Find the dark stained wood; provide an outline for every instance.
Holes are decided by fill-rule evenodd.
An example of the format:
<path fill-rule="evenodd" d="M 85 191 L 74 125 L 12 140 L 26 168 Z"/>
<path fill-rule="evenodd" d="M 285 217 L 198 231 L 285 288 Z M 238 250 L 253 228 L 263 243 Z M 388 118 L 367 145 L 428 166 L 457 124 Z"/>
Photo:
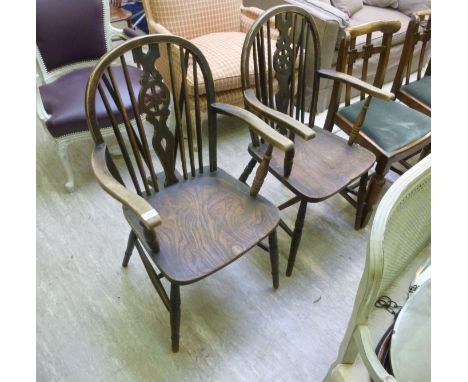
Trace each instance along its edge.
<path fill-rule="evenodd" d="M 164 35 L 152 35 L 134 38 L 116 47 L 99 61 L 91 74 L 86 91 L 85 105 L 89 127 L 96 145 L 92 157 L 93 170 L 101 186 L 113 197 L 122 203 L 124 215 L 131 228 L 122 266 L 127 267 L 133 251 L 136 248 L 150 280 L 163 303 L 170 313 L 172 349 L 176 353 L 179 349 L 180 307 L 180 286 L 195 282 L 216 272 L 241 256 L 268 237 L 273 287 L 278 289 L 278 252 L 276 228 L 279 223 L 279 210 L 264 198 L 251 196 L 252 189 L 217 167 L 217 153 L 216 122 L 217 114 L 225 114 L 244 122 L 250 130 L 277 149 L 288 154 L 295 149 L 291 140 L 275 131 L 252 113 L 234 106 L 215 102 L 213 79 L 205 58 L 193 44 L 176 36 Z M 200 101 L 189 105 L 186 77 L 188 61 L 193 65 L 195 93 L 202 90 L 208 106 L 208 162 L 203 168 Z M 124 159 L 125 169 L 119 169 L 109 154 L 100 130 L 101 121 L 96 118 L 96 100 L 101 97 Z M 133 87 L 125 56 L 131 56 L 141 71 L 138 92 Z M 170 73 L 167 84 L 160 72 L 161 57 L 160 48 L 169 53 Z M 124 82 L 118 82 L 113 73 L 117 65 L 121 65 L 124 75 Z M 161 280 L 164 276 L 171 283 L 170 298 Z M 171 112 L 175 113 L 176 127 L 169 126 L 168 120 Z M 198 146 L 198 161 L 194 152 L 195 140 Z M 162 167 L 163 173 L 155 173 L 156 167 Z M 176 163 L 181 165 L 182 173 L 177 172 Z M 181 72 L 184 79 L 175 79 Z M 127 186 L 122 179 L 131 179 Z M 192 111 L 196 120 L 191 124 Z M 147 119 L 144 127 L 142 115 Z"/>
<path fill-rule="evenodd" d="M 337 71 L 349 74 L 353 72 L 353 65 L 357 58 L 369 59 L 376 54 L 378 65 L 372 88 L 363 84 L 367 74 L 362 72 L 360 82 L 356 77 L 354 80 L 343 74 L 339 75 L 325 71 L 320 71 L 323 77 L 333 79 L 334 83 L 328 111 L 324 128 L 331 132 L 335 124 L 349 136 L 349 144 L 356 143 L 374 153 L 377 159 L 376 172 L 371 176 L 366 191 L 364 182 L 360 182 L 357 201 L 357 214 L 355 224 L 356 229 L 364 227 L 369 220 L 375 204 L 379 201 L 381 191 L 385 183 L 385 176 L 394 163 L 412 156 L 419 152 L 430 143 L 430 133 L 391 153 L 385 151 L 364 133 L 360 129 L 365 119 L 366 111 L 372 97 L 376 97 L 385 100 L 392 99 L 390 93 L 379 90 L 383 84 L 393 34 L 400 29 L 400 23 L 396 21 L 379 21 L 348 28 L 341 42 L 338 54 Z M 353 123 L 342 116 L 338 111 L 340 103 L 342 83 L 360 90 L 362 100 L 362 94 L 367 94 L 366 101 L 357 120 Z M 366 44 L 359 51 L 355 46 L 355 39 L 362 35 L 366 35 Z M 369 37 L 375 33 L 382 33 L 382 39 L 373 40 Z M 346 92 L 346 106 L 350 101 L 349 94 Z M 377 41 L 371 45 L 368 41 Z"/>
<path fill-rule="evenodd" d="M 402 86 L 410 83 L 411 65 L 414 58 L 415 48 L 421 43 L 420 55 L 418 59 L 417 80 L 420 80 L 422 76 L 430 76 L 430 57 L 428 67 L 425 73 L 423 73 L 423 67 L 427 46 L 430 42 L 431 34 L 431 10 L 424 10 L 413 14 L 408 25 L 404 46 L 395 78 L 392 87 L 392 91 L 400 101 L 413 108 L 431 117 L 431 106 L 426 104 L 403 89 Z"/>
<path fill-rule="evenodd" d="M 222 268 L 246 252 L 269 234 L 279 222 L 278 209 L 261 196 L 251 198 L 248 187 L 220 169 L 213 173 L 205 169 L 204 173 L 185 182 L 181 182 L 151 195 L 147 200 L 159 213 L 163 222 L 156 230 L 160 245 L 160 252 L 150 254 L 155 263 L 168 280 L 180 284 L 188 284 L 201 279 Z M 140 239 L 143 234 L 143 229 L 139 224 L 138 216 L 126 207 L 124 213 L 130 225 Z"/>
<path fill-rule="evenodd" d="M 309 13 L 299 7 L 287 5 L 274 8 L 264 13 L 253 25 L 247 35 L 243 48 L 241 62 L 241 74 L 246 108 L 254 112 L 269 124 L 272 128 L 294 141 L 294 150 L 284 153 L 254 137 L 248 151 L 259 165 L 252 184 L 253 196 L 259 192 L 267 172 L 271 173 L 295 194 L 294 198 L 279 207 L 286 208 L 300 201 L 299 211 L 293 232 L 283 221 L 279 224 L 292 238 L 286 275 L 291 276 L 300 239 L 308 202 L 320 202 L 341 191 L 346 192 L 347 186 L 361 177 L 365 176 L 375 161 L 375 155 L 362 147 L 348 145 L 342 138 L 314 126 L 315 114 L 317 105 L 319 84 L 320 54 L 318 34 L 313 20 Z M 239 178 L 245 182 L 253 170 L 255 163 L 251 160 Z M 274 45 L 268 40 L 264 42 L 265 31 L 267 36 L 278 35 Z M 305 88 L 307 76 L 313 76 L 314 80 L 311 88 Z M 370 88 L 364 81 L 353 81 L 362 88 Z M 250 62 L 254 62 L 254 76 L 249 75 Z M 270 21 L 273 16 L 275 21 L 275 29 L 271 32 L 272 26 Z M 381 89 L 371 88 L 371 90 L 381 94 Z M 311 99 L 311 105 L 306 105 L 305 99 Z M 265 44 L 267 56 L 273 59 L 265 60 Z M 310 120 L 305 121 L 305 116 L 308 111 Z M 313 52 L 306 52 L 309 48 Z"/>
<path fill-rule="evenodd" d="M 109 0 L 110 12 L 111 23 L 119 22 L 122 21 L 127 21 L 127 25 L 130 29 L 132 27 L 131 18 L 133 16 L 132 12 L 124 8 L 122 8 L 122 0 Z"/>
<path fill-rule="evenodd" d="M 349 146 L 344 139 L 332 133 L 316 128 L 316 137 L 308 142 L 296 137 L 295 146 L 296 151 L 292 171 L 289 177 L 285 178 L 283 172 L 283 160 L 284 154 L 274 149 L 270 164 L 269 171 L 296 195 L 312 203 L 323 201 L 334 195 L 357 179 L 365 172 L 371 168 L 375 161 L 375 156 L 367 150 L 357 145 Z M 267 146 L 254 147 L 250 144 L 249 152 L 258 162 L 262 157 Z"/>

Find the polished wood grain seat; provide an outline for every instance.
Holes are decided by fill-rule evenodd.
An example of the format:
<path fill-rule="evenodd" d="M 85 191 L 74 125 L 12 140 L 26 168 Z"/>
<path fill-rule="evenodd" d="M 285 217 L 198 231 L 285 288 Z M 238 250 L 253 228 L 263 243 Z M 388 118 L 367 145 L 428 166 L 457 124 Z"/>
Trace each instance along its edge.
<path fill-rule="evenodd" d="M 332 196 L 360 177 L 365 172 L 370 169 L 375 161 L 375 155 L 358 145 L 349 146 L 344 139 L 332 133 L 317 127 L 313 129 L 316 134 L 315 138 L 307 141 L 296 136 L 294 162 L 291 173 L 288 177 L 284 177 L 284 153 L 274 149 L 270 163 L 269 171 L 294 193 L 303 197 L 309 202 L 320 202 Z M 268 145 L 256 147 L 251 144 L 248 152 L 260 162 Z"/>
<path fill-rule="evenodd" d="M 279 210 L 271 203 L 261 196 L 251 197 L 247 186 L 220 169 L 212 173 L 206 167 L 204 173 L 187 181 L 178 183 L 151 195 L 147 200 L 158 212 L 164 223 L 156 228 L 160 247 L 159 254 L 147 248 L 155 263 L 168 280 L 182 284 L 192 283 L 224 267 L 246 252 L 258 243 L 259 237 L 265 238 L 279 224 Z M 144 230 L 134 212 L 124 206 L 124 214 L 132 228 L 140 238 L 144 238 Z"/>
<path fill-rule="evenodd" d="M 112 23 L 116 22 L 125 21 L 127 22 L 128 27 L 131 27 L 131 19 L 133 15 L 132 12 L 122 7 L 122 1 L 120 0 L 111 0 L 110 3 L 110 15 L 111 21 Z"/>

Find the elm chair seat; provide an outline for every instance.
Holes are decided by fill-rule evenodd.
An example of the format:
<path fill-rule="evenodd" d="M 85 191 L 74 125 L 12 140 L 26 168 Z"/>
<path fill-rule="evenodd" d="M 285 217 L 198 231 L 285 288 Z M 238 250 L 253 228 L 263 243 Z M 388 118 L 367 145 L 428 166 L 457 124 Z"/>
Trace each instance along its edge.
<path fill-rule="evenodd" d="M 279 221 L 279 213 L 277 208 L 260 195 L 254 198 L 249 195 L 249 187 L 239 181 L 219 168 L 216 172 L 211 172 L 206 166 L 203 173 L 187 181 L 182 181 L 151 195 L 147 200 L 158 212 L 164 223 L 156 229 L 160 248 L 158 253 L 146 248 L 155 263 L 168 280 L 183 285 L 203 278 L 222 268 L 241 256 L 258 243 L 259 239 L 267 237 L 275 228 Z M 131 227 L 144 244 L 144 230 L 137 215 L 127 207 L 124 207 L 124 214 Z"/>
<path fill-rule="evenodd" d="M 425 104 L 430 107 L 431 105 L 431 76 L 426 76 L 418 80 L 408 84 L 401 87 L 401 91 L 408 93 Z"/>
<path fill-rule="evenodd" d="M 46 126 L 53 137 L 59 137 L 88 130 L 84 105 L 85 91 L 89 76 L 93 68 L 82 68 L 66 74 L 53 82 L 39 87 L 45 111 L 51 116 L 46 122 Z M 100 97 L 97 97 L 96 112 L 101 126 L 111 126 L 111 122 L 107 115 L 104 105 Z M 138 95 L 141 72 L 137 67 L 128 67 L 130 78 L 134 86 L 136 96 Z M 121 67 L 116 66 L 113 71 L 114 77 L 120 88 L 125 85 L 125 78 Z M 125 105 L 129 118 L 133 118 L 133 113 L 129 93 L 121 94 L 123 104 Z M 115 112 L 117 123 L 122 123 L 123 121 L 119 113 Z M 110 102 L 112 107 L 116 112 L 116 107 L 114 103 Z M 109 97 L 107 90 L 104 90 Z"/>
<path fill-rule="evenodd" d="M 388 153 L 393 152 L 423 137 L 431 132 L 431 118 L 404 105 L 396 102 L 388 102 L 373 98 L 370 104 L 363 124 L 360 129 L 379 146 Z M 354 123 L 362 109 L 365 101 L 360 101 L 350 105 L 339 109 L 338 113 L 352 123 Z"/>
<path fill-rule="evenodd" d="M 270 172 L 285 184 L 295 195 L 301 195 L 310 202 L 319 202 L 327 199 L 343 189 L 372 167 L 375 161 L 375 155 L 368 150 L 358 145 L 349 146 L 344 139 L 320 128 L 313 128 L 316 135 L 314 139 L 306 141 L 299 137 L 295 138 L 295 149 L 294 164 L 290 175 L 284 180 L 284 154 L 276 150 L 273 151 L 270 163 Z M 259 162 L 263 156 L 267 145 L 256 147 L 251 144 L 248 152 Z M 344 162 L 343 158 L 348 158 Z"/>

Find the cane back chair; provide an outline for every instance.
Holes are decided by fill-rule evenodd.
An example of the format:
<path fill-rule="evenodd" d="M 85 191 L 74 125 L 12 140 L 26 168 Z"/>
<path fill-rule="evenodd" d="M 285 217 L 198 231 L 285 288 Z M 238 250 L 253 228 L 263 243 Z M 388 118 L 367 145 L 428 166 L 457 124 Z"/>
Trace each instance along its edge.
<path fill-rule="evenodd" d="M 91 74 L 86 93 L 86 109 L 89 127 L 96 145 L 92 157 L 92 166 L 99 183 L 110 195 L 122 203 L 124 215 L 131 228 L 123 264 L 125 268 L 135 247 L 156 290 L 170 314 L 173 352 L 179 350 L 180 300 L 180 286 L 197 281 L 219 270 L 268 237 L 274 289 L 278 288 L 278 255 L 276 233 L 279 217 L 277 208 L 261 196 L 252 197 L 247 186 L 217 167 L 217 114 L 230 115 L 245 123 L 264 139 L 285 152 L 291 152 L 294 146 L 292 141 L 271 129 L 262 121 L 244 109 L 216 102 L 211 71 L 204 56 L 192 43 L 174 35 L 150 35 L 135 38 L 115 48 L 100 60 Z M 179 66 L 179 71 L 186 74 L 189 61 L 192 67 L 197 91 L 202 85 L 206 95 L 208 119 L 207 151 L 203 149 L 199 97 L 195 97 L 195 135 L 192 134 L 186 77 L 182 77 L 183 90 L 175 93 L 175 66 Z M 109 154 L 101 132 L 95 106 L 98 100 L 104 103 L 123 156 L 126 169 L 119 169 Z M 158 69 L 162 46 L 167 52 L 178 49 L 180 61 L 171 63 L 169 83 L 164 81 Z M 142 67 L 139 87 L 135 87 L 130 78 L 129 56 Z M 115 82 L 115 63 L 122 66 L 125 78 L 125 85 Z M 118 128 L 116 114 L 124 121 L 126 140 Z M 131 100 L 131 116 L 122 103 L 123 96 Z M 166 278 L 170 283 L 170 298 L 164 288 L 160 278 Z M 175 126 L 168 126 L 170 113 L 175 114 Z M 136 116 L 136 127 L 129 123 L 132 115 Z M 140 117 L 140 113 L 146 116 L 146 127 Z M 194 148 L 195 140 L 199 149 L 196 154 Z M 150 149 L 149 137 L 153 129 Z M 152 263 L 160 270 L 158 274 Z"/>
<path fill-rule="evenodd" d="M 358 289 L 352 314 L 337 359 L 331 367 L 326 378 L 327 382 L 369 381 L 369 374 L 373 381 L 395 381 L 394 377 L 387 373 L 374 351 L 375 346 L 393 320 L 386 310 L 375 309 L 375 304 L 381 295 L 388 296 L 399 305 L 403 305 L 406 300 L 418 269 L 424 268 L 430 258 L 431 222 L 431 155 L 427 156 L 399 178 L 389 189 L 378 206 L 372 226 L 364 271 Z"/>
<path fill-rule="evenodd" d="M 268 171 L 294 193 L 294 197 L 279 206 L 280 210 L 300 202 L 294 230 L 291 230 L 283 220 L 280 225 L 292 238 L 286 274 L 291 275 L 300 241 L 308 203 L 320 202 L 340 192 L 357 207 L 356 220 L 360 221 L 363 191 L 356 192 L 357 200 L 348 195 L 347 187 L 367 174 L 375 160 L 375 156 L 367 150 L 356 145 L 348 146 L 343 138 L 314 126 L 318 94 L 320 59 L 320 46 L 314 22 L 309 13 L 300 7 L 289 5 L 281 5 L 265 12 L 253 25 L 247 35 L 242 52 L 242 83 L 246 108 L 254 112 L 269 123 L 271 127 L 295 141 L 295 152 L 285 156 L 268 143 L 261 140 L 253 134 L 249 152 L 252 157 L 239 179 L 245 182 L 257 164 L 260 163 L 253 184 L 254 189 L 257 193 L 262 185 L 261 181 Z M 306 93 L 307 89 L 305 85 L 312 76 L 314 85 L 311 95 Z M 278 35 L 277 41 L 271 39 L 273 32 Z M 305 99 L 312 100 L 308 104 Z"/>
<path fill-rule="evenodd" d="M 388 100 L 394 99 L 393 93 L 388 96 L 378 92 L 372 93 L 362 87 L 359 101 L 351 103 L 351 88 L 356 86 L 351 83 L 346 84 L 345 95 L 345 106 L 340 109 L 341 83 L 340 79 L 334 79 L 334 83 L 324 128 L 331 132 L 335 124 L 349 136 L 348 144 L 357 143 L 370 150 L 377 156 L 377 162 L 375 172 L 370 179 L 369 184 L 365 197 L 365 205 L 362 215 L 361 227 L 365 225 L 368 221 L 385 183 L 385 176 L 396 161 L 410 167 L 404 160 L 414 155 L 429 146 L 431 138 L 431 121 L 429 117 L 400 103 Z M 337 65 L 337 71 L 353 75 L 353 67 L 357 60 L 362 60 L 361 82 L 365 82 L 367 77 L 367 63 L 371 60 L 377 60 L 378 66 L 373 85 L 377 88 L 382 88 L 393 34 L 399 30 L 401 25 L 399 21 L 379 21 L 348 28 L 340 44 Z M 356 39 L 362 35 L 366 36 L 366 43 L 360 49 L 356 49 Z M 373 39 L 374 34 L 380 35 L 381 39 Z"/>
<path fill-rule="evenodd" d="M 36 28 L 37 116 L 56 143 L 58 153 L 66 172 L 67 180 L 64 187 L 71 193 L 74 189 L 74 177 L 68 154 L 68 144 L 90 138 L 87 126 L 83 100 L 88 77 L 97 60 L 111 48 L 111 40 L 115 37 L 126 39 L 135 36 L 134 31 L 127 29 L 121 30 L 111 26 L 108 0 L 89 0 L 84 2 L 53 0 L 36 0 Z M 102 106 L 97 112 L 104 119 L 105 110 Z M 123 76 L 121 72 L 116 79 L 123 82 Z M 103 134 L 109 133 L 110 129 L 104 129 Z M 137 69 L 131 68 L 134 76 Z M 125 100 L 128 106 L 130 100 Z"/>
<path fill-rule="evenodd" d="M 392 87 L 392 91 L 399 100 L 409 106 L 431 117 L 431 69 L 430 58 L 426 69 L 423 74 L 424 64 L 431 39 L 431 10 L 425 10 L 412 14 L 410 24 L 409 22 L 405 43 L 397 72 Z M 412 64 L 414 59 L 418 59 L 417 74 L 417 79 L 410 83 L 410 79 Z M 421 42 L 421 48 L 419 54 L 419 58 L 415 57 L 416 46 Z"/>

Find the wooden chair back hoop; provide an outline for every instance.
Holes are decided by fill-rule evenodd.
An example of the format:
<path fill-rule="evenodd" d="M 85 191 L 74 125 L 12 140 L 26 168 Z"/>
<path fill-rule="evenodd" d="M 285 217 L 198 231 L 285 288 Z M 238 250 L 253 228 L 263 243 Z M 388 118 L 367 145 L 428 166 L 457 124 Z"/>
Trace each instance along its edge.
<path fill-rule="evenodd" d="M 204 85 L 208 109 L 208 138 L 210 171 L 216 171 L 216 115 L 211 106 L 215 101 L 214 86 L 211 71 L 205 58 L 199 49 L 191 43 L 179 37 L 171 35 L 149 35 L 135 38 L 126 42 L 110 51 L 101 58 L 90 75 L 85 94 L 85 106 L 89 128 L 96 145 L 104 144 L 96 111 L 96 104 L 98 93 L 102 101 L 136 192 L 141 196 L 148 195 L 158 190 L 158 182 L 144 123 L 143 116 L 154 128 L 151 144 L 164 170 L 165 180 L 164 186 L 169 186 L 179 181 L 176 175 L 176 163 L 178 150 L 183 172 L 183 178 L 188 180 L 189 172 L 192 177 L 196 176 L 197 164 L 199 172 L 203 173 L 203 156 L 199 155 L 196 164 L 194 152 L 194 140 L 191 122 L 191 106 L 188 99 L 187 70 L 190 61 L 193 72 L 195 100 L 195 117 L 197 146 L 202 150 L 200 108 L 198 100 L 199 86 Z M 156 63 L 160 56 L 161 49 L 166 49 L 170 60 L 178 55 L 180 62 L 170 62 L 170 84 L 165 83 Z M 128 53 L 131 53 L 135 62 L 141 70 L 139 81 L 140 89 L 136 94 L 127 62 Z M 109 170 L 117 181 L 124 184 L 110 155 L 105 155 Z M 180 75 L 183 91 L 178 92 L 183 102 L 178 101 L 175 90 L 176 75 Z M 173 133 L 168 124 L 171 103 L 174 110 L 176 126 Z M 187 166 L 186 149 L 184 141 L 183 108 L 185 109 L 185 123 L 189 166 Z M 122 71 L 125 85 L 117 80 L 117 71 Z M 127 144 L 121 131 L 123 127 L 130 143 Z M 124 101 L 127 96 L 131 104 L 131 112 Z M 205 83 L 198 83 L 199 69 Z M 175 46 L 178 52 L 172 52 Z M 169 87 L 173 89 L 171 94 Z"/>
<path fill-rule="evenodd" d="M 317 70 L 320 66 L 320 47 L 317 29 L 311 15 L 303 8 L 291 5 L 279 5 L 265 12 L 256 20 L 246 35 L 241 56 L 241 81 L 243 90 L 254 88 L 257 97 L 264 105 L 286 114 L 304 123 L 306 109 L 310 112 L 309 126 L 313 127 L 318 97 L 318 77 Z M 266 116 L 261 116 L 273 127 L 294 141 L 294 133 L 285 127 L 268 120 Z M 313 87 L 310 105 L 306 105 L 305 83 L 310 76 L 313 76 Z M 310 48 L 314 50 L 313 59 L 305 52 Z M 258 146 L 258 139 L 253 136 L 253 144 Z M 276 37 L 275 47 L 272 46 Z"/>

